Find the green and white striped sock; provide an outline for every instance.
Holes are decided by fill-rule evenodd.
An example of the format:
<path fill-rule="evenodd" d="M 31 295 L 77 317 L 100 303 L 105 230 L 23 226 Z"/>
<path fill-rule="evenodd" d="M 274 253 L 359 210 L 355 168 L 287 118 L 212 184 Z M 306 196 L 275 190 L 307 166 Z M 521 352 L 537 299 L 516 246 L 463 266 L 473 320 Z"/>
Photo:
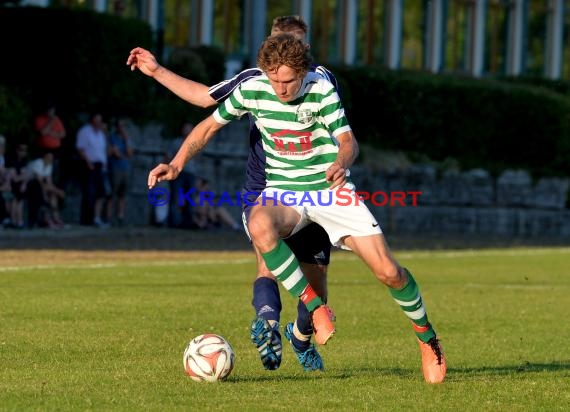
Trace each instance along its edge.
<path fill-rule="evenodd" d="M 324 302 L 316 294 L 313 289 L 308 283 L 307 279 L 302 272 L 298 261 L 293 253 L 283 240 L 279 239 L 276 247 L 272 250 L 266 253 L 261 253 L 267 267 L 276 277 L 290 294 L 301 299 L 310 313 Z"/>
<path fill-rule="evenodd" d="M 410 272 L 404 268 L 408 276 L 408 283 L 402 288 L 398 290 L 398 289 L 389 288 L 391 295 L 411 321 L 417 337 L 423 342 L 428 342 L 431 338 L 435 337 L 435 332 L 428 321 L 428 319 L 419 290 L 415 280 Z"/>

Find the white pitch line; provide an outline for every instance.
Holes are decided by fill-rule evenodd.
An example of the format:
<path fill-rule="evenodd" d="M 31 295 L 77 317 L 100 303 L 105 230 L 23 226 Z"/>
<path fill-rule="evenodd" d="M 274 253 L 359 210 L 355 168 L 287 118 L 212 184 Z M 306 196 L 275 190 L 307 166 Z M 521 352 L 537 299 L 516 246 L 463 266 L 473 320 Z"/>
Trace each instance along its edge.
<path fill-rule="evenodd" d="M 84 269 L 110 268 L 119 266 L 124 267 L 164 266 L 185 265 L 193 266 L 204 265 L 229 264 L 242 264 L 254 262 L 253 255 L 252 258 L 232 259 L 211 259 L 203 260 L 173 261 L 138 262 L 120 263 L 94 263 L 81 265 L 77 264 L 68 265 L 64 264 L 47 264 L 23 266 L 8 266 L 0 267 L 0 272 L 40 270 L 55 268 Z M 449 259 L 461 257 L 486 256 L 536 256 L 556 254 L 568 254 L 570 259 L 570 248 L 563 247 L 561 248 L 524 248 L 502 249 L 480 250 L 475 249 L 448 251 L 414 251 L 410 252 L 394 253 L 398 259 L 424 258 L 428 257 L 447 258 Z M 354 254 L 347 251 L 334 251 L 331 257 L 331 262 L 334 266 L 334 261 L 356 261 L 361 260 Z"/>
<path fill-rule="evenodd" d="M 245 259 L 240 259 L 193 260 L 183 261 L 184 260 L 175 261 L 134 262 L 122 263 L 115 262 L 109 263 L 71 264 L 73 265 L 61 264 L 50 264 L 22 266 L 10 266 L 0 267 L 0 272 L 42 270 L 59 268 L 74 269 L 98 269 L 103 268 L 126 267 L 166 266 L 194 266 L 207 265 L 230 264 L 244 264 L 254 262 L 254 259 Z"/>
<path fill-rule="evenodd" d="M 429 251 L 405 252 L 399 253 L 395 250 L 394 254 L 399 258 L 407 258 L 432 257 L 451 258 L 481 256 L 537 256 L 557 254 L 568 254 L 570 260 L 570 248 L 566 247 L 561 248 L 529 248 L 497 249 L 481 250 L 475 249 L 446 251 Z"/>
<path fill-rule="evenodd" d="M 527 256 L 562 255 L 568 255 L 570 263 L 570 247 L 552 248 L 540 247 L 538 248 L 523 248 L 501 249 L 488 249 L 480 250 L 476 249 L 456 250 L 451 250 L 447 251 L 441 250 L 429 251 L 431 250 L 405 251 L 401 252 L 395 251 L 393 253 L 398 260 L 407 259 L 434 258 L 451 259 L 467 257 L 512 256 Z M 338 260 L 345 261 L 358 261 L 361 259 L 350 251 L 336 251 L 331 256 L 331 264 Z"/>
<path fill-rule="evenodd" d="M 497 289 L 497 288 L 504 289 L 529 290 L 544 290 L 553 289 L 556 287 L 561 287 L 558 285 L 533 285 L 511 284 L 486 284 L 472 283 L 468 283 L 464 286 L 474 288 Z"/>

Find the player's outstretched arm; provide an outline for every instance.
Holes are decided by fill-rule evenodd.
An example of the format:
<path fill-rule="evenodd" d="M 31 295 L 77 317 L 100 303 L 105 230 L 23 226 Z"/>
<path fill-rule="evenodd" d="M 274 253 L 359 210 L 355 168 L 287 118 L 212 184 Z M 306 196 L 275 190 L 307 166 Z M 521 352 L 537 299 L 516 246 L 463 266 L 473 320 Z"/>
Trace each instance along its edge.
<path fill-rule="evenodd" d="M 131 50 L 126 63 L 130 67 L 132 71 L 138 69 L 146 75 L 153 78 L 179 97 L 193 105 L 205 108 L 213 106 L 218 103 L 210 96 L 208 86 L 180 76 L 161 65 L 157 61 L 154 55 L 149 51 L 141 47 L 137 47 Z"/>
<path fill-rule="evenodd" d="M 187 162 L 199 153 L 224 125 L 217 122 L 212 114 L 196 125 L 187 136 L 181 145 L 177 153 L 169 164 L 160 164 L 152 170 L 149 174 L 147 183 L 150 190 L 159 182 L 176 179 Z"/>
<path fill-rule="evenodd" d="M 147 181 L 148 188 L 151 189 L 155 187 L 157 183 L 164 181 L 175 180 L 179 173 L 175 168 L 170 165 L 161 163 L 149 172 L 149 175 Z"/>

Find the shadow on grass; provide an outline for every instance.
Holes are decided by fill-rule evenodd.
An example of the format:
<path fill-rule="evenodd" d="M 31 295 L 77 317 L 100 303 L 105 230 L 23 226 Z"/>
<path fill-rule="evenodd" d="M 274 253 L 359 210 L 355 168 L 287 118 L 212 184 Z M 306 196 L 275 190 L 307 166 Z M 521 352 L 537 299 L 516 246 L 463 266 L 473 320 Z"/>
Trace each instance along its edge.
<path fill-rule="evenodd" d="M 570 361 L 558 361 L 560 362 L 544 363 L 538 363 L 526 362 L 516 365 L 494 366 L 485 366 L 473 368 L 448 368 L 448 373 L 458 373 L 472 375 L 508 375 L 516 373 L 541 372 L 553 372 L 570 370 Z"/>
<path fill-rule="evenodd" d="M 328 371 L 303 372 L 299 371 L 298 373 L 282 375 L 278 375 L 263 374 L 259 376 L 234 376 L 226 383 L 236 382 L 234 383 L 253 382 L 265 382 L 269 380 L 286 381 L 302 381 L 300 380 L 312 381 L 322 379 L 333 379 L 337 380 L 350 379 L 357 377 L 369 376 L 384 377 L 394 376 L 407 379 L 413 379 L 419 372 L 401 368 L 378 368 L 369 367 L 365 368 Z"/>
<path fill-rule="evenodd" d="M 409 380 L 413 380 L 421 378 L 421 371 L 401 368 L 384 368 L 364 367 L 364 368 L 319 372 L 321 371 L 280 375 L 274 375 L 263 373 L 257 376 L 231 376 L 225 384 L 250 382 L 285 381 L 311 381 L 323 379 L 333 379 L 337 380 L 350 379 L 357 377 L 374 377 L 383 378 L 394 377 Z M 502 376 L 511 375 L 519 373 L 550 372 L 566 371 L 570 369 L 570 361 L 560 361 L 562 362 L 544 363 L 535 363 L 527 362 L 517 365 L 493 366 L 485 366 L 473 368 L 448 368 L 446 379 L 455 381 L 468 380 L 473 377 L 482 376 Z"/>

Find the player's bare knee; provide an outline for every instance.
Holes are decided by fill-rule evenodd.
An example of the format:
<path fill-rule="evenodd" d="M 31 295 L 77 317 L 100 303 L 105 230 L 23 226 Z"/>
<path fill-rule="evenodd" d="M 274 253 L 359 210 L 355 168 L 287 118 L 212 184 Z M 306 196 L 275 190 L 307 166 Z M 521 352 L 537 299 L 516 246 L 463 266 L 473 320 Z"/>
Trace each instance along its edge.
<path fill-rule="evenodd" d="M 252 240 L 255 245 L 266 242 L 270 231 L 266 230 L 269 226 L 267 225 L 271 223 L 266 220 L 268 219 L 261 218 L 251 219 L 248 223 L 248 231 Z"/>
<path fill-rule="evenodd" d="M 399 288 L 404 286 L 403 278 L 398 266 L 391 264 L 385 265 L 378 269 L 374 271 L 374 273 L 377 279 L 384 284 L 392 288 Z"/>

